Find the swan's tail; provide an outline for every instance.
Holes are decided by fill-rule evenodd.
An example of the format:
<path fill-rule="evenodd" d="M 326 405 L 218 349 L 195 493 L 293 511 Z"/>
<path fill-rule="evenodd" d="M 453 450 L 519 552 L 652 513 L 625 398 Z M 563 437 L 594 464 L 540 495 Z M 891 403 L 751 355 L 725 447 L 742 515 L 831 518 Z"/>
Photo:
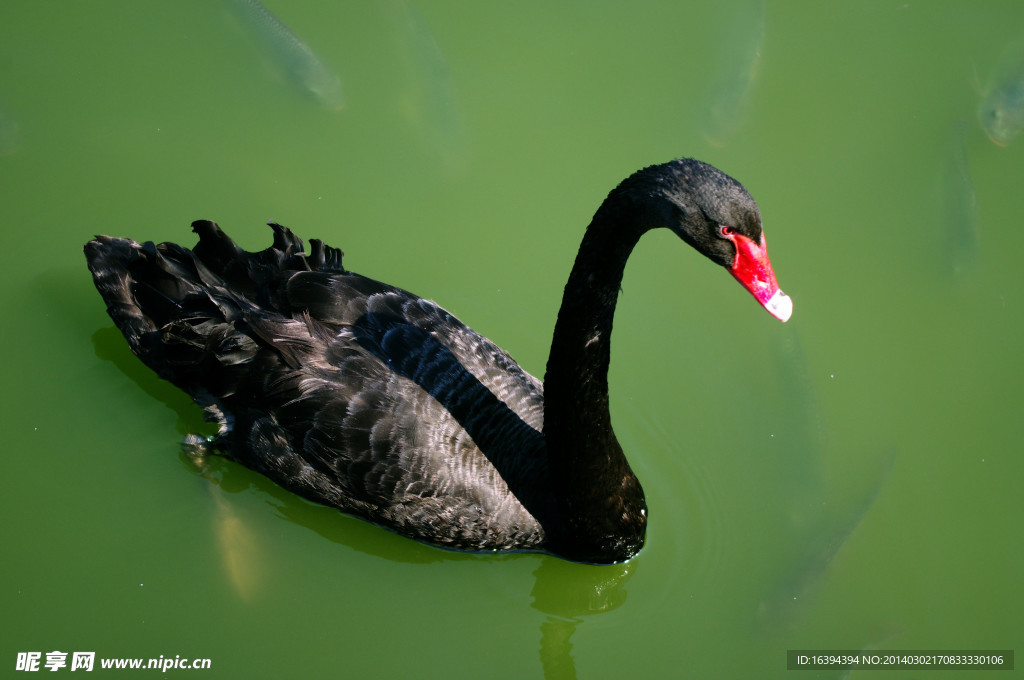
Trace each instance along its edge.
<path fill-rule="evenodd" d="M 303 241 L 286 228 L 273 223 L 274 244 L 266 250 L 252 253 L 240 249 L 213 221 L 195 221 L 191 227 L 201 238 L 192 251 L 173 243 L 139 243 L 133 240 L 99 236 L 85 245 L 84 251 L 97 288 L 106 303 L 108 313 L 127 340 L 133 352 L 162 377 L 181 387 L 202 403 L 207 390 L 219 391 L 209 384 L 211 375 L 225 376 L 224 369 L 245 364 L 256 352 L 256 340 L 242 330 L 254 316 L 266 317 L 267 312 L 289 313 L 276 308 L 273 280 L 288 271 L 342 271 L 342 251 L 312 239 L 310 252 L 305 254 Z"/>

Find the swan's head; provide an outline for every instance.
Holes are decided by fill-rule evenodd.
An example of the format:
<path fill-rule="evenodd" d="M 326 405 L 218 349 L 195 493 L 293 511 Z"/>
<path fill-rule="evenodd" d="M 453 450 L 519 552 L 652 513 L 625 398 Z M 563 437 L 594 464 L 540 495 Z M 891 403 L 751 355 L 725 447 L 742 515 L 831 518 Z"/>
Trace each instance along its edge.
<path fill-rule="evenodd" d="M 682 159 L 644 169 L 646 194 L 663 200 L 654 200 L 655 215 L 651 218 L 671 229 L 685 241 L 708 258 L 724 267 L 774 316 L 784 322 L 792 315 L 792 300 L 780 290 L 768 257 L 760 213 L 755 201 L 741 184 L 712 166 L 692 159 Z"/>

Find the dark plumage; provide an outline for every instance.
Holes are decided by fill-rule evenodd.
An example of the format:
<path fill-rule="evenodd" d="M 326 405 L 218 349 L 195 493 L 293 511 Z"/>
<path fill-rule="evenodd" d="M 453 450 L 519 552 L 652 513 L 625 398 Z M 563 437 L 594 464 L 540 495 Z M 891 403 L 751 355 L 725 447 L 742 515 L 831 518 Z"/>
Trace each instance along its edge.
<path fill-rule="evenodd" d="M 520 368 L 509 355 L 431 301 L 343 269 L 341 251 L 312 239 L 308 253 L 289 229 L 273 223 L 274 246 L 257 253 L 244 252 L 210 220 L 192 223 L 200 242 L 192 249 L 99 236 L 84 247 L 89 266 L 109 313 L 136 355 L 156 372 L 191 395 L 221 427 L 214 445 L 230 457 L 302 496 L 433 544 L 461 550 L 543 550 L 574 560 L 604 563 L 629 559 L 643 546 L 647 517 L 643 492 L 615 439 L 608 410 L 607 375 L 612 318 L 626 259 L 639 237 L 651 227 L 667 226 L 713 261 L 730 268 L 738 258 L 735 237 L 763 243 L 757 205 L 739 183 L 699 161 L 681 160 L 640 170 L 611 192 L 589 226 L 565 290 L 543 385 Z"/>

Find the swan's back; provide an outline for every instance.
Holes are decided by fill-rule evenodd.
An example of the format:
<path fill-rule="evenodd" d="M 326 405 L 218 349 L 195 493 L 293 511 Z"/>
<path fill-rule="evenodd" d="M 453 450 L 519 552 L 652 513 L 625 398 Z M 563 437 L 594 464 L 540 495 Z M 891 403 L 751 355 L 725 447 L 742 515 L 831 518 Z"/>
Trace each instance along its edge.
<path fill-rule="evenodd" d="M 191 250 L 169 243 L 157 245 L 99 236 L 85 247 L 90 268 L 111 316 L 137 355 L 161 376 L 190 394 L 222 428 L 215 444 L 229 456 L 304 497 L 365 518 L 409 536 L 446 547 L 473 550 L 544 549 L 547 538 L 543 525 L 555 512 L 543 438 L 543 387 L 503 351 L 434 303 L 343 269 L 341 251 L 313 239 L 309 254 L 289 229 L 274 224 L 274 246 L 254 254 L 242 250 L 211 221 L 193 223 L 201 241 Z"/>

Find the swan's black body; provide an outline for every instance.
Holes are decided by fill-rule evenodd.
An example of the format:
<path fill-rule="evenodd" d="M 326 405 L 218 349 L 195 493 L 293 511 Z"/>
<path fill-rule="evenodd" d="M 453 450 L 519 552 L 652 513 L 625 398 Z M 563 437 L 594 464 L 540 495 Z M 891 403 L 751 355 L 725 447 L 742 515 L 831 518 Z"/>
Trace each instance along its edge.
<path fill-rule="evenodd" d="M 738 183 L 707 164 L 682 160 L 641 170 L 610 193 L 587 230 L 568 283 L 557 322 L 544 384 L 527 374 L 507 354 L 434 303 L 343 269 L 341 251 L 314 240 L 308 253 L 290 230 L 273 223 L 274 246 L 256 254 L 242 251 L 211 221 L 193 223 L 200 242 L 191 250 L 168 242 L 158 245 L 100 236 L 84 247 L 91 271 L 112 317 L 134 351 L 153 370 L 191 395 L 221 427 L 216 445 L 228 455 L 300 495 L 433 544 L 463 550 L 545 550 L 578 561 L 605 563 L 631 558 L 643 545 L 647 520 L 644 494 L 613 434 L 608 407 L 607 377 L 612 319 L 625 263 L 638 238 L 651 227 L 667 226 L 711 259 L 728 268 L 736 252 L 716 231 L 724 223 L 755 240 L 761 238 L 760 218 L 754 201 Z"/>

